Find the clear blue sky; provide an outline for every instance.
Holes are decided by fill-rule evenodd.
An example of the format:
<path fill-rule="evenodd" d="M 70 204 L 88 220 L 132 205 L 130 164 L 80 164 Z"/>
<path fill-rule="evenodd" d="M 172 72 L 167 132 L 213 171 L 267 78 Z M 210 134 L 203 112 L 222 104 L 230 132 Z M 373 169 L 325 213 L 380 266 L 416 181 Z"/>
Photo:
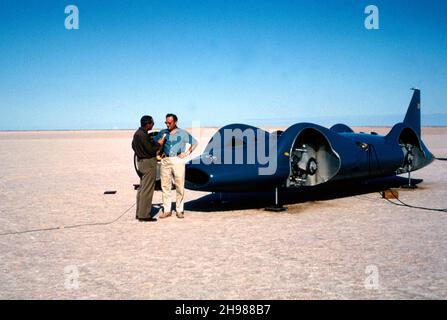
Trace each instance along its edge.
<path fill-rule="evenodd" d="M 288 125 L 300 121 L 319 121 L 325 123 L 342 120 L 345 115 L 347 124 L 390 124 L 402 118 L 411 96 L 410 87 L 417 86 L 422 89 L 424 124 L 447 124 L 447 18 L 447 1 L 370 1 L 354 0 L 336 1 L 188 0 L 100 1 L 0 0 L 0 130 L 136 128 L 142 114 L 153 114 L 157 126 L 162 126 L 166 112 L 174 112 L 179 116 L 181 125 L 188 128 L 195 119 L 205 126 L 233 123 Z M 68 3 L 77 5 L 80 12 L 80 30 L 64 29 L 65 7 Z M 380 9 L 380 30 L 368 30 L 364 28 L 365 7 L 371 3 Z"/>

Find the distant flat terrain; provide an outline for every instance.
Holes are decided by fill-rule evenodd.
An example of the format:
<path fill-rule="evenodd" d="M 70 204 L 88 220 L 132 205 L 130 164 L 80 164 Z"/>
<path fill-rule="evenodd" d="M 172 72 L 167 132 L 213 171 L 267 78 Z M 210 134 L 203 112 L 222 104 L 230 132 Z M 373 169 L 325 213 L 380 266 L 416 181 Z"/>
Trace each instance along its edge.
<path fill-rule="evenodd" d="M 153 223 L 136 222 L 134 208 L 113 224 L 12 235 L 0 236 L 0 299 L 330 299 L 447 299 L 447 213 L 395 206 L 382 199 L 377 191 L 347 196 L 303 201 L 301 197 L 288 196 L 288 211 L 281 213 L 265 212 L 260 204 L 273 200 L 273 194 L 223 195 L 223 204 L 216 204 L 217 196 L 187 190 L 186 214 L 183 220 L 173 217 Z M 133 167 L 133 153 L 130 147 L 133 130 L 116 131 L 74 131 L 0 132 L 0 233 L 113 220 L 134 204 L 136 193 L 131 185 L 139 182 Z M 436 208 L 447 208 L 447 161 L 434 161 L 431 165 L 412 174 L 415 179 L 424 179 L 417 190 L 399 190 L 401 200 L 412 205 Z M 423 129 L 423 141 L 437 157 L 447 158 L 447 127 L 429 127 Z M 198 138 L 201 144 L 195 154 L 203 150 L 216 128 L 202 128 Z M 357 127 L 355 131 L 387 133 L 391 128 Z M 153 204 L 161 204 L 161 193 L 156 191 Z M 105 190 L 117 190 L 115 195 L 104 195 Z"/>

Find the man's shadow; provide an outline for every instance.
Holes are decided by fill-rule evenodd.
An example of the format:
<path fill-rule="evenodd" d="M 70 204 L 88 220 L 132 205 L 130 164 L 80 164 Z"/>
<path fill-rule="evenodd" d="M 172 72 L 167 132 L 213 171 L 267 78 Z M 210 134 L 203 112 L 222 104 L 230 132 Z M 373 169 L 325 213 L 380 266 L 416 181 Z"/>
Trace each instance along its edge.
<path fill-rule="evenodd" d="M 393 176 L 395 177 L 376 178 L 376 179 L 329 183 L 313 187 L 303 187 L 297 188 L 279 189 L 279 202 L 284 205 L 301 203 L 309 201 L 328 200 L 365 194 L 376 192 L 380 192 L 392 188 L 397 188 L 408 185 L 408 179 L 403 177 Z M 275 194 L 273 189 L 272 191 L 237 193 L 213 193 L 185 203 L 185 210 L 202 212 L 225 211 L 252 209 L 258 209 L 268 207 L 274 205 L 275 199 Z M 411 179 L 411 184 L 416 185 L 421 183 L 423 179 Z"/>
<path fill-rule="evenodd" d="M 158 203 L 156 204 L 152 204 L 150 215 L 151 217 L 155 217 L 161 213 L 162 213 L 162 203 Z"/>

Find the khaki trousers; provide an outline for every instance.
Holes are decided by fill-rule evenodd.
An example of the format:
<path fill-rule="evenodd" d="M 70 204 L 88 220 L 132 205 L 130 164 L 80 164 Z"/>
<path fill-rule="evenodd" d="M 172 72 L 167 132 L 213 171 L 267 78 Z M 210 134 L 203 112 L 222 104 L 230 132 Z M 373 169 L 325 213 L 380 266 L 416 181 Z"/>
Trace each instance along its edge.
<path fill-rule="evenodd" d="M 141 177 L 140 187 L 137 192 L 137 203 L 136 212 L 137 218 L 149 218 L 152 206 L 152 200 L 155 186 L 156 176 L 156 171 L 157 161 L 155 157 L 154 157 L 150 159 L 143 159 L 137 163 L 138 169 L 143 175 L 142 179 Z"/>
<path fill-rule="evenodd" d="M 175 188 L 176 192 L 176 212 L 184 212 L 184 195 L 185 173 L 185 164 L 184 160 L 178 157 L 166 157 L 161 160 L 160 176 L 161 182 L 162 194 L 163 208 L 164 212 L 171 212 L 171 197 L 172 181 L 174 181 Z"/>

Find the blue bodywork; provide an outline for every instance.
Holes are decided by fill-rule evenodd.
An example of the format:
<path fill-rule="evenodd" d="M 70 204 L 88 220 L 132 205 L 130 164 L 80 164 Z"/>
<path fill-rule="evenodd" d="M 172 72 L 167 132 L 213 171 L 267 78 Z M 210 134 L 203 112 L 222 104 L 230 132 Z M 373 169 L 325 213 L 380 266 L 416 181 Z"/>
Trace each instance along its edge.
<path fill-rule="evenodd" d="M 415 89 L 404 122 L 396 124 L 387 135 L 383 136 L 375 133 L 354 133 L 352 129 L 343 124 L 337 124 L 329 129 L 312 123 L 296 123 L 283 132 L 270 133 L 259 128 L 242 124 L 232 124 L 221 128 L 211 139 L 203 154 L 186 164 L 186 189 L 219 192 L 233 192 L 271 190 L 278 187 L 290 188 L 316 185 L 350 179 L 365 179 L 399 174 L 417 170 L 431 163 L 434 158 L 421 139 L 420 108 L 420 90 Z M 268 174 L 261 174 L 262 170 L 266 170 L 273 163 L 275 164 Z"/>

